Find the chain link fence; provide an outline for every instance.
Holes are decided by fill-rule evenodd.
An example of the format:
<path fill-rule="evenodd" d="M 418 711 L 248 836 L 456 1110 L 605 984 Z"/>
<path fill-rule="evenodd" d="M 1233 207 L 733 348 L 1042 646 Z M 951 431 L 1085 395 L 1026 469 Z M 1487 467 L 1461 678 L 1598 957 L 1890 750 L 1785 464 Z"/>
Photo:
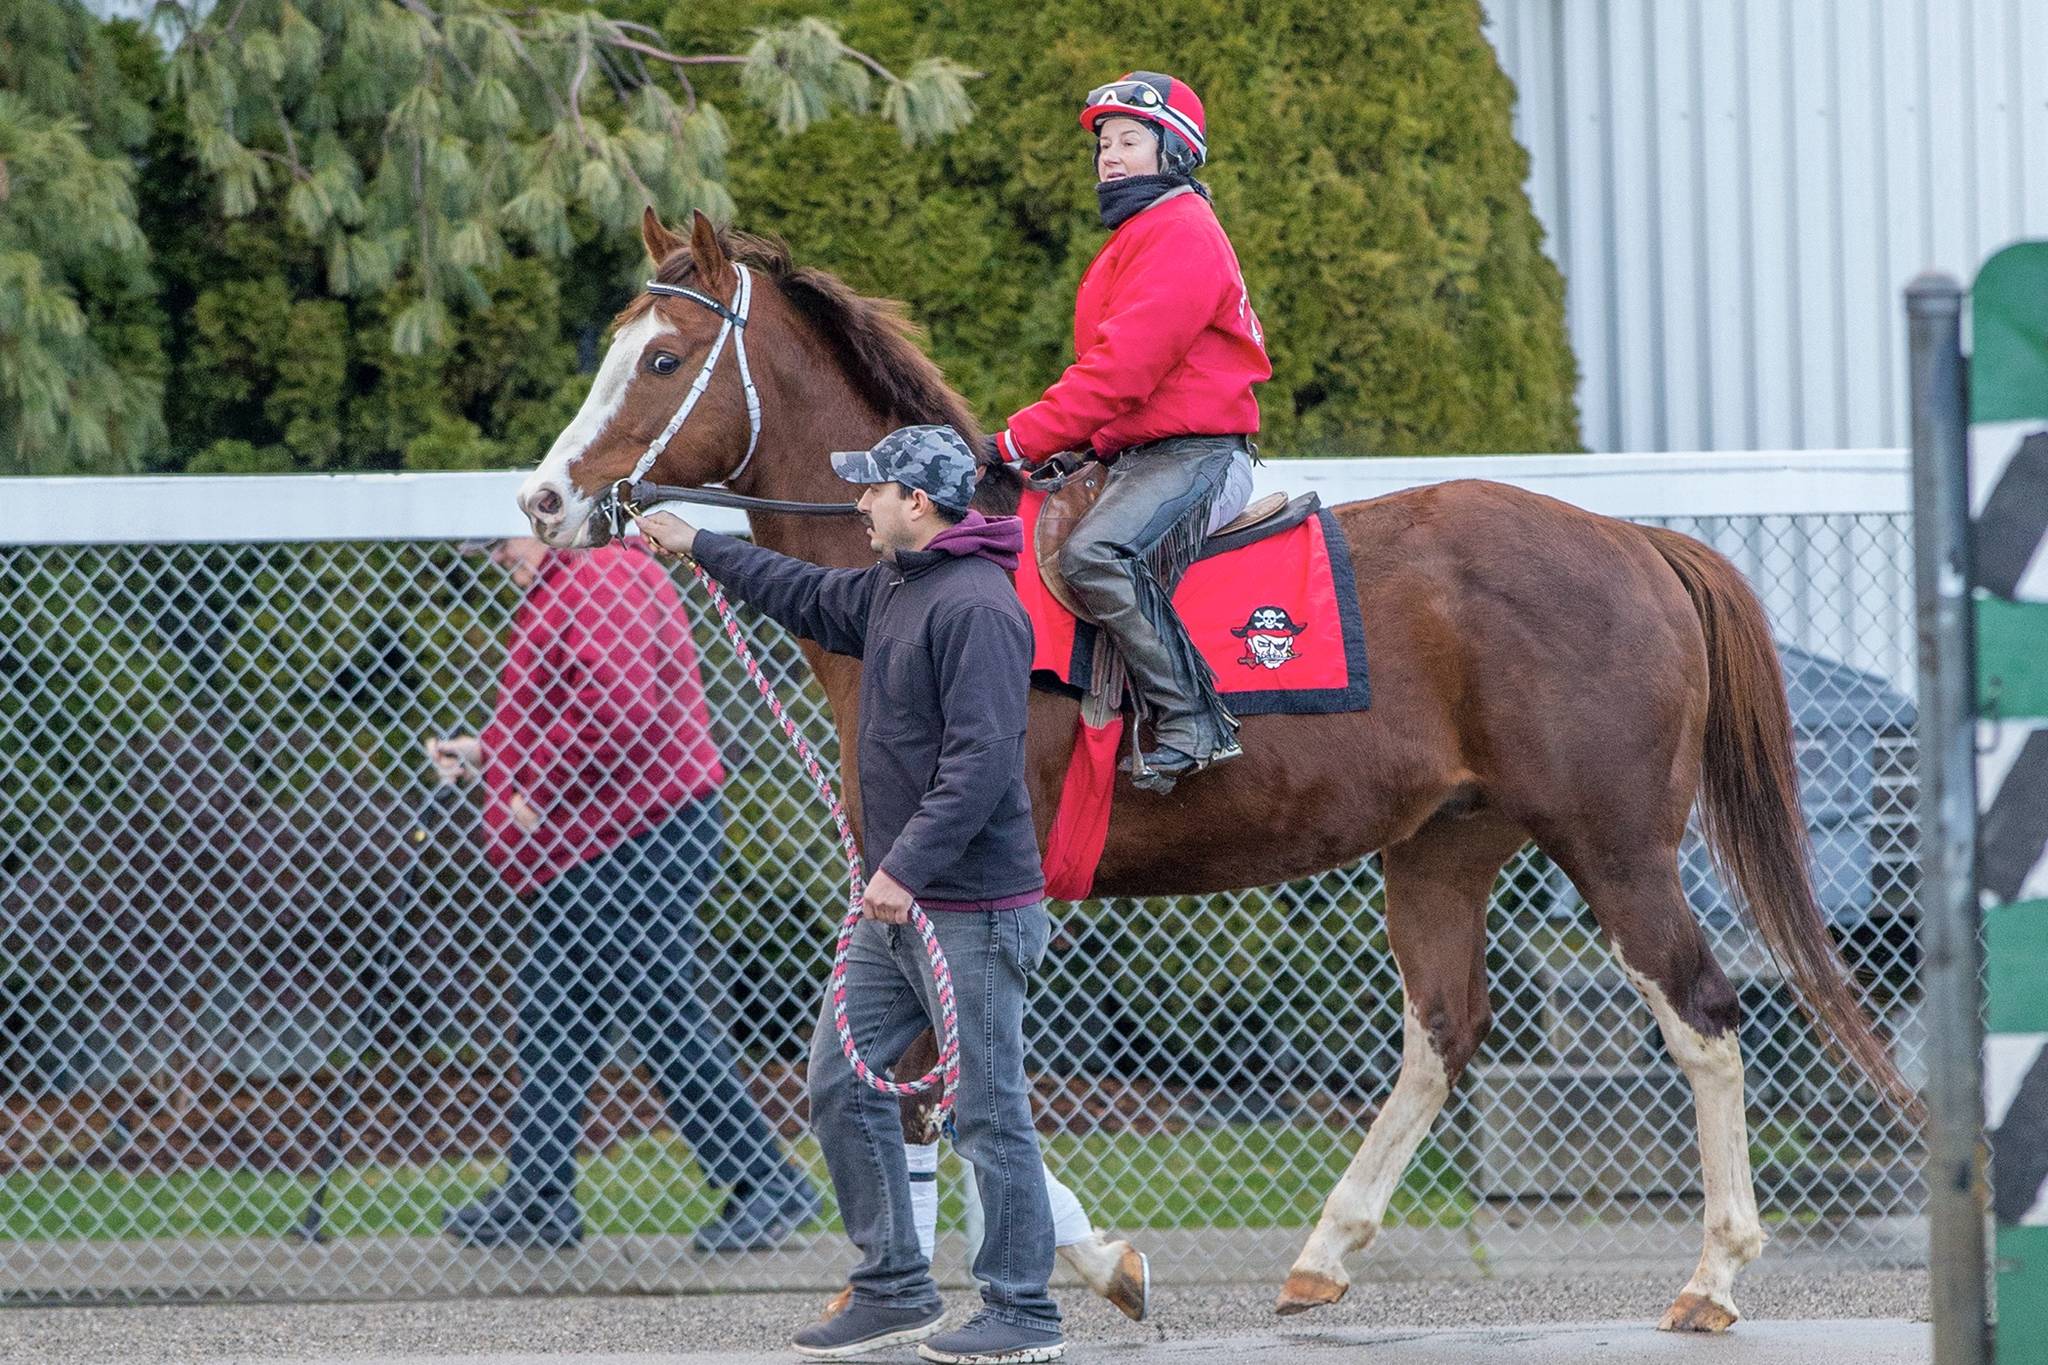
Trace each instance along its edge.
<path fill-rule="evenodd" d="M 708 1257 L 689 1244 L 721 1199 L 664 1114 L 661 1092 L 629 1031 L 607 1039 L 582 1130 L 580 1242 L 549 1251 L 466 1251 L 440 1231 L 446 1214 L 496 1187 L 516 1125 L 518 979 L 529 915 L 480 855 L 475 784 L 440 789 L 421 749 L 426 738 L 476 733 L 489 717 L 520 592 L 503 568 L 443 541 L 0 546 L 0 1285 L 16 1299 L 272 1298 L 836 1286 L 851 1258 L 828 1213 L 775 1253 Z M 1153 1251 L 1164 1278 L 1277 1279 L 1361 1137 L 1399 1062 L 1399 986 L 1384 940 L 1376 861 L 1240 895 L 1061 905 L 1030 1025 L 1046 1160 L 1105 1227 Z M 1547 1262 L 1696 1252 L 1698 1175 L 1688 1092 L 1567 881 L 1531 849 L 1502 874 L 1493 910 L 1494 1031 L 1400 1188 L 1374 1259 L 1423 1268 L 1523 1254 Z M 1735 556 L 1767 598 L 1785 648 L 1822 896 L 1843 948 L 1915 1079 L 1920 1061 L 1914 919 L 1908 524 L 1903 514 L 1671 520 Z M 843 871 L 793 761 L 710 622 L 695 627 L 712 728 L 726 767 L 724 856 L 699 910 L 701 995 L 734 1047 L 745 1083 L 795 1160 L 829 1189 L 801 1113 L 803 1060 L 843 893 Z M 1774 1239 L 1838 1254 L 1897 1256 L 1922 1210 L 1915 1140 L 1824 1053 L 1694 849 L 1686 870 L 1695 905 L 1744 1000 L 1751 1134 L 1760 1198 Z M 822 701 L 791 639 L 750 619 L 755 646 L 814 743 L 836 756 Z M 950 1152 L 942 1167 L 942 1274 L 964 1277 L 962 1183 Z M 327 1166 L 323 1240 L 296 1233 Z"/>

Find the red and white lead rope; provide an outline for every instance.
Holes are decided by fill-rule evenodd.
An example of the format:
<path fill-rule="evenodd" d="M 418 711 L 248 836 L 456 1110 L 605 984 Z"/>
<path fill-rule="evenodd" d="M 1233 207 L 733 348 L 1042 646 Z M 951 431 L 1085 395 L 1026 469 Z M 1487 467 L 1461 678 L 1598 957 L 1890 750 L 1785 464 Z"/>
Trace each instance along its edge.
<path fill-rule="evenodd" d="M 705 590 L 745 670 L 796 752 L 836 828 L 849 872 L 849 905 L 841 925 L 830 979 L 833 1019 L 843 1053 L 857 1076 L 868 1086 L 886 1095 L 905 1096 L 921 1094 L 940 1087 L 935 1120 L 943 1120 L 953 1107 L 960 1072 L 957 1006 L 949 967 L 925 911 L 913 902 L 909 912 L 910 922 L 920 936 L 929 960 L 940 1020 L 939 1054 L 933 1069 L 913 1082 L 892 1081 L 876 1074 L 859 1055 L 846 1014 L 848 955 L 853 935 L 863 915 L 864 874 L 860 854 L 843 807 L 827 773 L 781 703 L 750 651 L 737 617 L 717 582 L 693 559 L 685 559 L 698 584 Z"/>

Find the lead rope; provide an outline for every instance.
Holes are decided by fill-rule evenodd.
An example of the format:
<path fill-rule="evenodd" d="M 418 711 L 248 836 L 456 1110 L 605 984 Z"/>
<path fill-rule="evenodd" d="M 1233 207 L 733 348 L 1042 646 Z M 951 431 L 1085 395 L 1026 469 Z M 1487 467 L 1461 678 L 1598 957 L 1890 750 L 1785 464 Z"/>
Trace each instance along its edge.
<path fill-rule="evenodd" d="M 922 940 L 930 965 L 940 1023 L 940 1050 L 933 1068 L 914 1082 L 893 1081 L 877 1075 L 859 1055 L 846 1014 L 848 955 L 853 935 L 863 915 L 864 874 L 860 854 L 842 804 L 826 772 L 759 667 L 745 639 L 737 617 L 721 588 L 692 557 L 685 562 L 708 596 L 739 659 L 770 712 L 796 752 L 836 828 L 849 873 L 849 904 L 840 928 L 830 980 L 833 1020 L 843 1053 L 858 1078 L 874 1090 L 896 1097 L 919 1095 L 940 1088 L 933 1121 L 944 1121 L 952 1110 L 960 1074 L 958 1016 L 950 970 L 927 914 L 914 901 L 909 910 L 910 922 Z"/>

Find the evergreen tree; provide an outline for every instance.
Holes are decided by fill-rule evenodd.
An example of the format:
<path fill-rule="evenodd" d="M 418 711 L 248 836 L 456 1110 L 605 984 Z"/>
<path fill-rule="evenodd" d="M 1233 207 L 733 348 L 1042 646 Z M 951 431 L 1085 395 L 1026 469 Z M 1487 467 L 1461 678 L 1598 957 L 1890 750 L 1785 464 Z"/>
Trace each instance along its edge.
<path fill-rule="evenodd" d="M 0 9 L 0 472 L 59 473 L 126 470 L 161 437 L 162 362 L 147 245 L 135 224 L 134 169 L 127 155 L 149 132 L 148 107 L 131 92 L 151 80 L 152 56 L 132 28 L 102 25 L 71 0 L 16 0 Z"/>
<path fill-rule="evenodd" d="M 861 0 L 845 18 L 851 42 L 907 54 L 935 41 L 978 70 L 976 122 L 923 158 L 889 158 L 877 130 L 848 122 L 813 129 L 768 157 L 736 160 L 731 185 L 742 225 L 785 235 L 803 261 L 838 270 L 863 289 L 903 297 L 931 331 L 934 351 L 986 422 L 997 423 L 1039 394 L 1071 356 L 1072 298 L 1081 273 L 1102 241 L 1086 137 L 1075 122 L 1086 90 L 1135 68 L 1171 72 L 1192 84 L 1206 104 L 1212 161 L 1202 173 L 1239 255 L 1276 369 L 1260 393 L 1266 453 L 1270 456 L 1577 450 L 1576 367 L 1565 326 L 1563 285 L 1524 189 L 1529 158 L 1512 136 L 1513 90 L 1484 34 L 1479 0 L 1184 0 L 1170 6 L 1105 7 L 1095 0 L 992 6 L 969 0 Z M 717 45 L 748 26 L 781 21 L 792 0 L 715 7 L 648 5 L 671 16 L 679 43 Z M 733 127 L 751 145 L 761 125 L 743 112 Z"/>
<path fill-rule="evenodd" d="M 639 0 L 520 9 L 468 0 L 227 0 L 195 20 L 199 0 L 160 8 L 155 39 L 126 24 L 93 25 L 74 0 L 18 0 L 0 11 L 0 332 L 0 471 L 460 467 L 531 464 L 576 409 L 610 317 L 642 275 L 635 214 L 642 187 L 671 219 L 697 205 L 790 239 L 800 258 L 911 305 L 951 378 L 991 423 L 1033 399 L 1067 360 L 1074 284 L 1102 239 L 1077 107 L 1086 88 L 1136 66 L 1182 74 L 1208 102 L 1214 159 L 1205 172 L 1265 324 L 1276 375 L 1260 392 L 1269 455 L 1576 449 L 1575 370 L 1564 327 L 1562 285 L 1522 188 L 1527 160 L 1509 131 L 1513 93 L 1484 38 L 1477 0 L 1190 0 L 1165 10 L 1104 10 L 1092 0 L 994 8 L 958 0 L 853 0 L 835 11 L 845 39 L 803 16 L 814 0 L 737 0 L 717 7 Z M 914 156 L 901 147 L 960 123 L 963 68 L 978 68 L 976 121 Z M 480 74 L 512 44 L 513 120 Z M 909 76 L 887 76 L 866 53 L 885 54 Z M 823 118 L 864 107 L 887 118 Z"/>
<path fill-rule="evenodd" d="M 574 249 L 571 213 L 581 209 L 603 228 L 629 229 L 647 203 L 729 217 L 731 202 L 722 185 L 728 137 L 724 116 L 690 74 L 724 66 L 738 67 L 740 92 L 787 134 L 841 111 L 865 112 L 876 104 L 908 145 L 951 132 L 969 117 L 961 67 L 931 56 L 902 77 L 843 43 L 831 25 L 812 17 L 757 31 L 744 54 L 677 50 L 656 29 L 581 6 L 514 10 L 495 0 L 238 0 L 233 6 L 197 0 L 161 0 L 156 15 L 178 36 L 170 70 L 202 165 L 219 179 L 225 212 L 239 217 L 278 194 L 292 223 L 324 252 L 328 287 L 336 296 L 400 289 L 407 299 L 391 320 L 393 348 L 412 356 L 449 341 L 451 304 L 487 302 L 486 275 L 507 260 L 512 242 L 558 257 Z"/>
<path fill-rule="evenodd" d="M 730 51 L 675 46 L 652 27 L 562 0 L 541 9 L 470 0 L 157 0 L 149 23 L 170 53 L 161 73 L 135 28 L 96 23 L 78 0 L 18 0 L 0 12 L 0 472 L 133 468 L 163 442 L 163 335 L 203 356 L 174 388 L 178 447 L 152 464 L 241 469 L 499 458 L 474 418 L 434 398 L 435 367 L 406 361 L 447 357 L 473 321 L 514 295 L 549 294 L 556 284 L 515 268 L 526 257 L 572 258 L 597 233 L 626 234 L 645 203 L 730 214 L 723 182 L 729 134 L 714 92 L 760 110 L 767 125 L 792 134 L 841 112 L 877 112 L 907 146 L 942 136 L 967 121 L 966 70 L 935 53 L 900 74 L 841 41 L 831 24 L 798 15 L 743 36 Z M 148 270 L 151 244 L 138 229 L 130 153 L 151 132 L 148 95 L 160 89 L 151 182 L 197 167 L 208 194 L 171 193 L 188 216 L 166 226 L 189 239 L 190 211 L 202 205 L 216 232 L 183 258 L 193 276 L 170 283 L 171 317 L 156 312 Z M 415 377 L 424 409 L 411 419 L 347 411 L 365 368 L 373 385 Z M 485 382 L 460 396 L 507 432 L 534 420 Z M 352 340 L 368 329 L 393 356 L 365 357 Z M 125 74 L 121 33 L 145 70 Z M 364 431 L 385 441 L 366 451 L 348 443 Z M 562 359 L 559 331 L 542 348 L 549 361 Z M 515 389 L 536 385 L 529 366 L 514 376 Z"/>

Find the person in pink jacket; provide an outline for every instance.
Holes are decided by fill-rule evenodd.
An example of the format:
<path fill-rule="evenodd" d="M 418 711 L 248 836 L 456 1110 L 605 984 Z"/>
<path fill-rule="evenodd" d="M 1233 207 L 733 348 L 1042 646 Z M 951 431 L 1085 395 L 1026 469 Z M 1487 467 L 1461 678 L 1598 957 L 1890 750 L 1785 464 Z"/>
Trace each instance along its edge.
<path fill-rule="evenodd" d="M 492 719 L 481 736 L 431 740 L 428 753 L 445 781 L 482 776 L 487 856 L 530 913 L 527 952 L 518 975 L 519 1088 L 506 1182 L 495 1192 L 448 1215 L 445 1230 L 469 1246 L 562 1247 L 580 1241 L 584 1230 L 573 1187 L 588 1095 L 616 1027 L 627 1033 L 666 1100 L 668 1116 L 712 1182 L 728 1191 L 725 1208 L 693 1238 L 700 1252 L 741 1251 L 778 1246 L 820 1211 L 820 1194 L 780 1150 L 772 1126 L 746 1089 L 723 1031 L 697 996 L 698 903 L 720 872 L 723 840 L 719 793 L 725 775 L 711 730 L 688 619 L 671 577 L 637 545 L 564 552 L 523 537 L 497 543 L 491 557 L 526 592 L 512 626 Z"/>
<path fill-rule="evenodd" d="M 1233 249 L 1195 172 L 1207 159 L 1206 122 L 1202 103 L 1184 81 L 1140 70 L 1090 92 L 1079 121 L 1096 139 L 1095 167 L 1102 223 L 1111 233 L 1078 286 L 1074 332 L 1075 360 L 1038 401 L 1016 413 L 992 440 L 991 457 L 1032 466 L 1062 452 L 1085 447 L 1111 466 L 1107 487 L 1064 547 L 1059 568 L 1071 589 L 1114 641 L 1154 733 L 1136 773 L 1140 785 L 1166 791 L 1175 778 L 1239 755 L 1235 722 L 1216 694 L 1213 676 L 1171 608 L 1171 593 L 1209 531 L 1237 514 L 1249 496 L 1252 443 L 1260 418 L 1252 387 L 1272 374 L 1263 335 Z"/>

